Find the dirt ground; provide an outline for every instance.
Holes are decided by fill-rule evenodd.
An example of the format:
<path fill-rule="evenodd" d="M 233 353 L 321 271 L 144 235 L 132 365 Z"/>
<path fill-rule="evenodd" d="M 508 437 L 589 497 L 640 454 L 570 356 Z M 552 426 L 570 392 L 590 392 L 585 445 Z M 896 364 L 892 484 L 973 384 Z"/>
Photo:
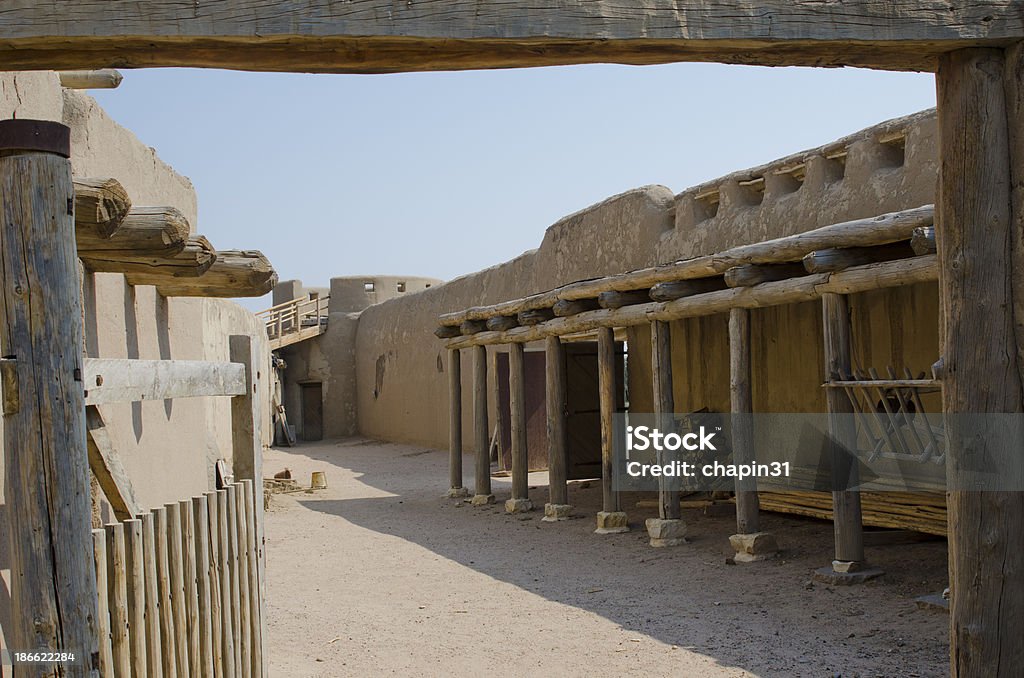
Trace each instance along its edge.
<path fill-rule="evenodd" d="M 641 525 L 657 510 L 634 508 L 639 495 L 623 497 L 633 531 L 615 535 L 594 535 L 594 517 L 601 501 L 599 483 L 570 483 L 570 499 L 580 518 L 560 523 L 541 523 L 542 510 L 515 516 L 504 514 L 502 503 L 509 495 L 509 479 L 493 479 L 498 505 L 480 508 L 442 497 L 447 487 L 447 452 L 349 438 L 268 451 L 264 463 L 268 475 L 287 466 L 305 487 L 312 471 L 325 471 L 329 488 L 315 493 L 276 494 L 266 520 L 270 668 L 274 676 L 466 675 L 567 676 L 941 676 L 947 674 L 947 614 L 915 607 L 913 597 L 942 590 L 946 582 L 946 544 L 941 540 L 868 548 L 868 558 L 887 572 L 881 580 L 853 588 L 811 583 L 811 571 L 831 561 L 831 523 L 766 513 L 763 528 L 776 533 L 783 551 L 775 561 L 743 565 L 726 565 L 734 517 L 729 506 L 684 511 L 692 543 L 667 550 L 650 548 Z M 531 500 L 542 508 L 547 492 L 545 474 L 531 474 Z M 473 478 L 468 458 L 465 478 Z"/>

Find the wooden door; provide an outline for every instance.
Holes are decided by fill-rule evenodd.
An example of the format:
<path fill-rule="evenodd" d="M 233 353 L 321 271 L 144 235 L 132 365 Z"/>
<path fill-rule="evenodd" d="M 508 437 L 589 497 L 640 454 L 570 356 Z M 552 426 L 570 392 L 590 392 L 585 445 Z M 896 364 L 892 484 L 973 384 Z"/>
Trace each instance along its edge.
<path fill-rule="evenodd" d="M 301 385 L 302 427 L 300 435 L 301 439 L 309 441 L 319 440 L 323 439 L 323 416 L 322 383 L 306 383 Z"/>

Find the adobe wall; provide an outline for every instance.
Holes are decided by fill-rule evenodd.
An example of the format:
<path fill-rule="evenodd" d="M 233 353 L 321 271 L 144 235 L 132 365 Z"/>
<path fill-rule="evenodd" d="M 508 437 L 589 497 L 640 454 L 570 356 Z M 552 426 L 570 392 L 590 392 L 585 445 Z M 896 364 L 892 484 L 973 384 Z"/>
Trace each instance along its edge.
<path fill-rule="evenodd" d="M 160 297 L 151 286 L 127 287 L 121 274 L 86 274 L 83 283 L 86 351 L 87 357 L 161 359 L 228 360 L 228 337 L 232 334 L 251 334 L 264 375 L 268 375 L 270 354 L 265 331 L 253 315 L 231 301 Z M 189 497 L 213 488 L 212 467 L 218 457 L 231 461 L 230 404 L 227 398 L 189 398 L 164 401 L 112 404 L 99 406 L 141 507 L 146 508 Z M 12 117 L 59 120 L 72 127 L 72 173 L 77 177 L 114 177 L 124 185 L 136 206 L 174 206 L 187 216 L 195 231 L 198 204 L 191 182 L 160 160 L 156 153 L 115 122 L 90 97 L 80 92 L 61 89 L 56 73 L 0 73 L 0 119 Z M 4 645 L 3 628 L 12 613 L 10 608 L 6 510 L 3 489 L 3 454 L 0 448 L 0 645 Z M 101 506 L 102 521 L 113 519 L 105 500 Z M 219 243 L 226 248 L 242 246 L 246 243 Z"/>
<path fill-rule="evenodd" d="M 565 218 L 548 228 L 540 247 L 513 260 L 414 295 L 372 306 L 362 312 L 356 336 L 356 377 L 359 433 L 371 437 L 443 448 L 448 446 L 446 351 L 433 334 L 439 314 L 516 298 L 574 281 L 710 253 L 738 245 L 806 231 L 823 225 L 933 203 L 937 170 L 934 109 L 880 124 L 821 147 L 700 184 L 675 195 L 663 186 L 644 187 L 616 196 Z M 761 411 L 821 411 L 824 406 L 820 304 L 811 303 L 754 311 L 754 405 Z M 925 372 L 937 356 L 937 292 L 934 283 L 910 288 L 857 295 L 852 299 L 855 351 L 862 366 L 907 366 Z M 727 316 L 718 316 L 674 322 L 673 359 L 677 409 L 729 410 Z M 644 327 L 629 330 L 631 407 L 635 411 L 650 411 L 650 332 Z M 464 445 L 471 451 L 470 361 L 463 351 L 464 409 Z"/>

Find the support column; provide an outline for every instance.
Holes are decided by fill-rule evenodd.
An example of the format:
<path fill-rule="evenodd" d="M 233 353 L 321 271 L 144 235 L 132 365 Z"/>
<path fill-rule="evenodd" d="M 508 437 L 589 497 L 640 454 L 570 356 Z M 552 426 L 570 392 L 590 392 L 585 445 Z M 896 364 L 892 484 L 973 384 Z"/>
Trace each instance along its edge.
<path fill-rule="evenodd" d="M 654 411 L 657 421 L 657 426 L 666 434 L 674 428 L 674 405 L 670 325 L 663 321 L 653 321 L 651 325 L 652 351 L 652 378 L 654 394 Z M 650 538 L 651 546 L 659 547 L 679 545 L 685 543 L 686 524 L 681 520 L 681 512 L 676 481 L 672 478 L 659 477 L 659 518 L 647 519 L 646 525 Z M 668 462 L 665 453 L 658 452 L 657 463 L 661 465 Z"/>
<path fill-rule="evenodd" d="M 957 475 L 986 456 L 1002 457 L 1006 451 L 986 448 L 985 437 L 957 415 L 976 413 L 1021 413 L 1024 409 L 1022 382 L 1024 336 L 1024 247 L 1021 242 L 1024 219 L 1024 67 L 1020 43 L 1006 50 L 975 48 L 946 53 L 940 57 L 937 78 L 940 166 L 939 198 L 936 207 L 940 295 L 942 311 L 943 408 L 947 423 L 947 480 L 955 485 L 947 492 L 949 519 L 950 629 L 951 675 L 958 678 L 1017 676 L 1024 665 L 1024 643 L 1020 643 L 1019 622 L 1024 615 L 1024 557 L 1020 537 L 1024 530 L 1024 492 L 966 491 L 955 487 Z"/>
<path fill-rule="evenodd" d="M 0 121 L 0 257 L 3 274 L 0 283 L 0 342 L 5 356 L 0 363 L 3 386 L 3 414 L 6 502 L 10 533 L 11 594 L 14 612 L 8 645 L 18 649 L 74 652 L 82 661 L 64 666 L 65 676 L 98 675 L 97 587 L 92 558 L 90 491 L 82 369 L 83 329 L 74 224 L 69 129 L 58 123 L 27 120 Z M 52 665 L 21 665 L 18 676 L 55 676 Z"/>
<path fill-rule="evenodd" d="M 545 515 L 542 521 L 551 522 L 568 519 L 572 508 L 568 501 L 567 471 L 568 463 L 568 452 L 566 419 L 567 411 L 565 350 L 558 336 L 547 336 L 546 341 L 546 402 L 549 461 L 549 501 L 545 506 Z"/>
<path fill-rule="evenodd" d="M 614 420 L 617 390 L 614 329 L 607 327 L 598 328 L 598 365 L 602 463 L 602 510 L 597 515 L 597 528 L 595 532 L 599 534 L 621 533 L 629 531 L 627 514 L 621 511 L 618 494 L 613 486 L 614 442 Z"/>
<path fill-rule="evenodd" d="M 511 513 L 525 512 L 533 508 L 528 496 L 528 463 L 526 425 L 524 347 L 522 343 L 512 343 L 509 348 L 510 421 L 511 451 L 512 496 L 505 504 L 506 512 Z"/>
<path fill-rule="evenodd" d="M 448 362 L 449 372 L 449 460 L 450 480 L 447 498 L 460 498 L 468 496 L 468 491 L 463 485 L 462 395 L 461 356 L 459 349 L 450 349 Z"/>
<path fill-rule="evenodd" d="M 859 583 L 884 574 L 880 569 L 867 567 L 864 552 L 860 491 L 846 489 L 857 485 L 859 479 L 856 457 L 850 453 L 856 448 L 856 430 L 853 417 L 854 409 L 848 395 L 840 389 L 826 388 L 826 400 L 829 417 L 829 434 L 832 441 L 831 449 L 833 518 L 835 555 L 831 566 L 816 570 L 816 577 L 835 583 Z M 852 373 L 850 327 L 848 300 L 845 295 L 827 293 L 822 296 L 825 372 L 826 382 L 841 380 Z"/>
<path fill-rule="evenodd" d="M 735 308 L 730 310 L 729 325 L 730 363 L 730 388 L 732 420 L 731 431 L 732 436 L 733 460 L 735 464 L 753 464 L 756 459 L 752 418 L 750 310 Z M 735 551 L 734 562 L 740 563 L 758 561 L 773 557 L 778 549 L 774 535 L 759 530 L 759 503 L 756 478 L 737 478 L 735 482 L 737 533 L 730 537 L 730 543 Z"/>
<path fill-rule="evenodd" d="M 490 462 L 490 439 L 487 406 L 487 352 L 485 346 L 472 346 L 473 364 L 473 395 L 474 417 L 474 434 L 476 451 L 475 466 L 475 493 L 471 501 L 472 505 L 485 505 L 494 503 L 495 499 L 491 491 Z"/>

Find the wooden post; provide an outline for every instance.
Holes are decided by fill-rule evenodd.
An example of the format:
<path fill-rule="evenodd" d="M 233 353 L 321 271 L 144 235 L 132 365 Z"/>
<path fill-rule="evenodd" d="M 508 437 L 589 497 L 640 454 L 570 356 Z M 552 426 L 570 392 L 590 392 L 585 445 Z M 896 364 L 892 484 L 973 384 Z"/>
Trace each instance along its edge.
<path fill-rule="evenodd" d="M 258 586 L 256 563 L 255 530 L 253 518 L 254 504 L 253 481 L 247 479 L 242 481 L 245 497 L 245 537 L 246 547 L 245 552 L 248 563 L 248 570 L 250 598 L 250 617 L 252 645 L 251 670 L 251 675 L 260 678 L 266 674 L 264 670 L 262 636 L 263 631 L 262 618 L 263 612 L 260 598 L 257 594 Z"/>
<path fill-rule="evenodd" d="M 181 523 L 184 588 L 186 607 L 187 646 L 189 675 L 199 678 L 203 675 L 199 647 L 199 614 L 198 605 L 196 544 L 195 527 L 192 500 L 180 500 L 179 505 L 179 517 Z"/>
<path fill-rule="evenodd" d="M 236 675 L 234 609 L 232 605 L 232 574 L 229 562 L 230 558 L 230 553 L 228 529 L 228 512 L 227 491 L 222 489 L 216 492 L 217 514 L 217 537 L 219 561 L 218 565 L 220 581 L 221 611 L 221 624 L 222 656 L 225 676 L 232 677 Z"/>
<path fill-rule="evenodd" d="M 565 349 L 558 336 L 550 336 L 545 339 L 546 363 L 546 401 L 549 475 L 549 501 L 545 506 L 545 515 L 542 521 L 551 522 L 568 519 L 571 512 L 568 496 L 567 476 L 568 472 L 568 447 L 566 419 L 567 415 L 567 385 Z"/>
<path fill-rule="evenodd" d="M 485 505 L 494 503 L 494 497 L 491 491 L 489 446 L 490 448 L 490 436 L 487 407 L 487 356 L 486 347 L 476 346 L 471 349 L 473 357 L 473 393 L 474 435 L 476 451 L 475 470 L 475 493 L 472 499 L 473 505 Z"/>
<path fill-rule="evenodd" d="M 211 626 L 211 586 L 209 565 L 211 561 L 209 524 L 208 523 L 207 496 L 196 496 L 191 499 L 192 507 L 193 529 L 195 537 L 196 577 L 196 589 L 198 613 L 198 629 L 200 669 L 194 676 L 214 676 L 213 651 L 213 632 Z"/>
<path fill-rule="evenodd" d="M 132 671 L 133 675 L 147 675 L 147 655 L 145 609 L 145 557 L 142 522 L 138 518 L 122 522 L 125 543 L 129 641 Z"/>
<path fill-rule="evenodd" d="M 251 590 L 249 586 L 249 565 L 246 534 L 246 495 L 244 487 L 241 483 L 235 483 L 232 487 L 235 492 L 234 500 L 235 508 L 234 534 L 232 542 L 236 549 L 236 562 L 239 594 L 239 626 L 238 631 L 240 638 L 238 644 L 241 649 L 241 662 L 238 667 L 240 675 L 251 676 L 253 638 L 251 619 Z"/>
<path fill-rule="evenodd" d="M 189 675 L 187 612 L 186 607 L 183 554 L 183 539 L 179 506 L 177 502 L 165 504 L 165 512 L 167 520 L 167 536 L 168 580 L 170 588 L 170 602 L 174 627 L 174 647 L 167 650 L 175 653 L 178 676 L 184 678 Z"/>
<path fill-rule="evenodd" d="M 97 596 L 96 573 L 86 554 L 92 552 L 89 469 L 87 460 L 82 373 L 83 344 L 82 307 L 75 243 L 74 191 L 70 172 L 70 129 L 58 123 L 28 120 L 0 121 L 0 258 L 3 274 L 0 284 L 0 340 L 11 377 L 4 382 L 3 439 L 6 472 L 5 497 L 10 534 L 13 620 L 9 640 L 12 647 L 74 652 L 89 659 L 67 668 L 68 675 L 79 676 L 97 670 L 92 658 L 99 656 L 95 612 Z M 54 667 L 40 664 L 23 667 L 21 676 L 50 675 Z"/>
<path fill-rule="evenodd" d="M 131 678 L 131 656 L 128 632 L 127 568 L 123 524 L 113 523 L 106 526 L 107 577 L 110 618 L 113 673 L 114 678 Z"/>
<path fill-rule="evenodd" d="M 244 668 L 249 657 L 245 655 L 243 647 L 244 643 L 244 636 L 242 630 L 243 624 L 241 608 L 240 581 L 237 524 L 238 499 L 236 485 L 231 483 L 225 488 L 226 498 L 226 541 L 228 549 L 228 562 L 230 590 L 231 620 L 233 635 L 234 664 L 236 668 L 237 675 L 242 675 Z"/>
<path fill-rule="evenodd" d="M 452 349 L 448 351 L 449 381 L 449 459 L 450 481 L 447 497 L 459 498 L 468 496 L 468 491 L 463 485 L 463 468 L 462 404 L 461 355 L 459 349 Z"/>
<path fill-rule="evenodd" d="M 628 532 L 628 519 L 626 513 L 620 510 L 619 498 L 613 487 L 614 445 L 614 420 L 617 397 L 615 345 L 614 330 L 610 328 L 599 328 L 598 333 L 598 377 L 602 462 L 602 510 L 598 512 L 596 533 L 601 534 Z"/>
<path fill-rule="evenodd" d="M 224 661 L 224 644 L 223 640 L 224 628 L 221 587 L 221 573 L 219 526 L 219 504 L 217 491 L 206 492 L 209 539 L 209 558 L 208 565 L 210 593 L 210 602 L 212 657 L 214 668 L 214 676 L 226 676 Z"/>
<path fill-rule="evenodd" d="M 150 511 L 140 516 L 143 532 L 143 548 L 146 555 L 144 560 L 145 594 L 145 611 L 147 654 L 147 671 L 146 675 L 152 678 L 160 678 L 162 674 L 162 648 L 159 616 L 160 604 L 156 561 L 156 538 L 155 517 Z"/>
<path fill-rule="evenodd" d="M 652 354 L 652 379 L 654 395 L 654 413 L 656 417 L 656 425 L 664 434 L 675 430 L 673 382 L 670 325 L 664 321 L 652 321 L 651 326 Z M 662 476 L 659 480 L 659 518 L 651 518 L 646 521 L 651 546 L 659 547 L 674 546 L 685 543 L 686 524 L 681 520 L 680 495 L 676 479 Z M 656 459 L 660 465 L 668 461 L 664 453 L 659 452 Z"/>
<path fill-rule="evenodd" d="M 964 425 L 962 413 L 1020 413 L 1024 410 L 1022 321 L 1024 317 L 1024 251 L 1021 232 L 1024 215 L 1024 106 L 1021 45 L 1017 44 L 1007 51 L 977 48 L 942 54 L 937 73 L 940 173 L 937 225 L 940 291 L 942 303 L 943 410 L 947 417 L 947 461 L 949 536 L 951 675 L 956 677 L 1017 676 L 1024 661 L 1024 649 L 1018 630 L 1024 611 L 1024 554 L 1019 536 L 1024 532 L 1024 493 L 956 489 L 955 482 L 962 469 L 975 468 L 986 443 Z"/>
<path fill-rule="evenodd" d="M 168 520 L 165 507 L 158 507 L 151 510 L 154 520 L 156 549 L 152 556 L 156 562 L 156 576 L 158 603 L 159 626 L 161 641 L 161 670 L 164 678 L 176 678 L 177 672 L 174 617 L 171 601 L 171 585 L 168 546 Z"/>
<path fill-rule="evenodd" d="M 519 343 L 514 343 L 509 345 L 510 426 L 511 442 L 512 490 L 511 497 L 505 504 L 507 512 L 514 513 L 532 510 L 532 506 L 528 494 L 528 459 L 526 425 L 524 345 Z"/>
<path fill-rule="evenodd" d="M 105 677 L 113 675 L 113 655 L 111 643 L 111 628 L 107 571 L 106 532 L 102 529 L 94 529 L 92 533 L 93 541 L 93 557 L 96 573 L 98 594 L 97 619 L 100 675 Z"/>

